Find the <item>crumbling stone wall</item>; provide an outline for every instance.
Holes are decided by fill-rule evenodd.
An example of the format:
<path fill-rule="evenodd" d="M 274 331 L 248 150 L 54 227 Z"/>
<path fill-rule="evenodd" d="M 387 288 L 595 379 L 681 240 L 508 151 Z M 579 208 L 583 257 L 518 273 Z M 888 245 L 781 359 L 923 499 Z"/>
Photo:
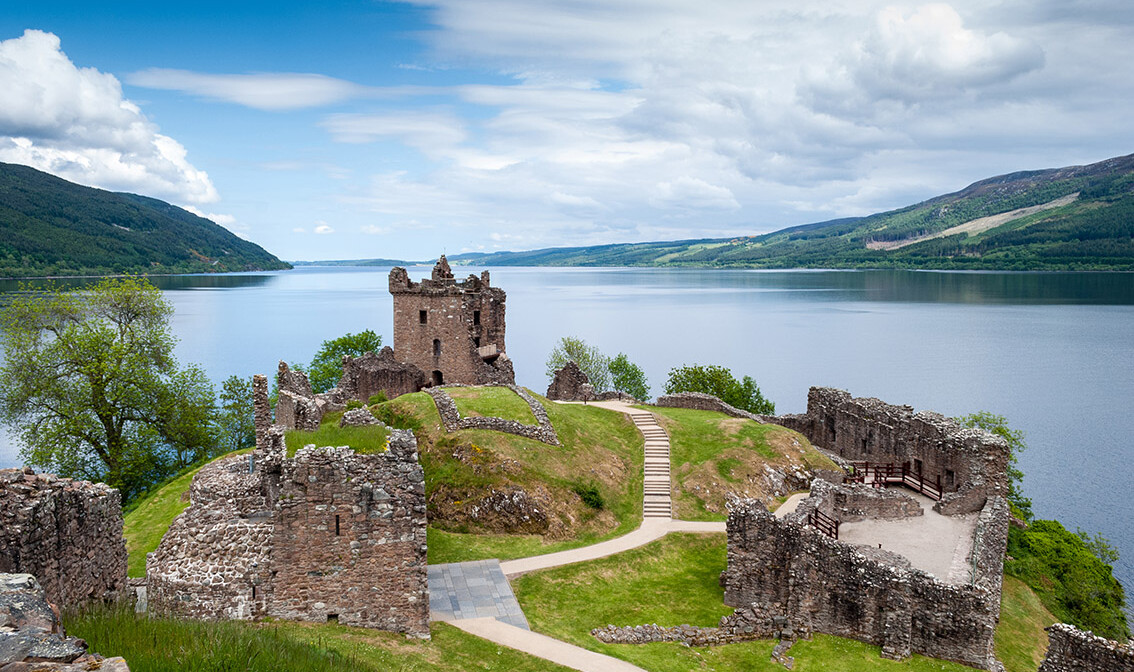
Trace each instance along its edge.
<path fill-rule="evenodd" d="M 887 463 L 909 463 L 912 473 L 918 473 L 931 482 L 939 482 L 944 496 L 934 508 L 945 515 L 979 512 L 989 497 L 1006 497 L 1008 490 L 1007 467 L 1009 456 L 1008 444 L 1000 437 L 984 430 L 964 427 L 954 420 L 930 411 L 914 412 L 913 407 L 892 405 L 873 398 L 854 398 L 846 391 L 829 388 L 812 387 L 809 391 L 807 413 L 800 415 L 783 415 L 773 419 L 776 423 L 801 432 L 815 445 L 837 454 L 845 459 Z"/>
<path fill-rule="evenodd" d="M 148 605 L 154 613 L 206 619 L 248 619 L 271 616 L 295 620 L 326 621 L 390 630 L 420 637 L 429 637 L 424 475 L 416 451 L 416 440 L 410 431 L 390 430 L 389 450 L 376 454 L 356 454 L 350 449 L 305 447 L 288 459 L 282 437 L 283 428 L 276 424 L 265 433 L 264 445 L 251 455 L 228 458 L 205 466 L 192 481 L 190 507 L 177 518 L 147 563 Z"/>
<path fill-rule="evenodd" d="M 44 588 L 48 600 L 65 608 L 78 608 L 94 601 L 107 601 L 117 598 L 127 585 L 127 556 L 123 534 L 123 521 L 119 491 L 106 485 L 35 473 L 29 468 L 0 470 L 0 572 L 34 574 Z"/>
<path fill-rule="evenodd" d="M 105 672 L 128 672 L 128 667 L 122 658 L 105 659 L 97 654 L 89 653 L 85 640 L 67 636 L 60 620 L 57 607 L 49 604 L 43 588 L 31 574 L 23 573 L 14 574 L 0 573 L 0 670 L 7 672 L 76 672 L 94 670 Z"/>
<path fill-rule="evenodd" d="M 726 605 L 756 609 L 766 615 L 788 619 L 792 630 L 803 633 L 819 632 L 858 639 L 881 647 L 883 657 L 902 659 L 914 652 L 986 669 L 995 669 L 993 638 L 999 615 L 1000 581 L 1009 517 L 1008 506 L 1002 498 L 991 498 L 982 514 L 984 528 L 975 557 L 977 568 L 971 585 L 947 584 L 922 571 L 910 567 L 907 560 L 885 550 L 846 545 L 804 525 L 807 506 L 778 520 L 755 499 L 731 502 L 728 520 L 728 567 L 722 575 Z"/>
<path fill-rule="evenodd" d="M 555 446 L 560 445 L 556 432 L 542 404 L 528 393 L 525 389 L 515 385 L 502 385 L 510 389 L 527 402 L 538 424 L 528 425 L 512 420 L 496 417 L 461 417 L 457 406 L 453 399 L 441 388 L 430 388 L 425 391 L 433 398 L 443 425 L 448 433 L 464 429 L 481 429 L 508 433 L 532 439 Z"/>
<path fill-rule="evenodd" d="M 545 395 L 548 399 L 556 401 L 587 401 L 592 395 L 593 389 L 590 384 L 589 378 L 574 361 L 569 361 L 556 371 Z"/>
<path fill-rule="evenodd" d="M 412 364 L 425 373 L 427 384 L 436 385 L 455 383 L 467 384 L 514 383 L 514 371 L 505 351 L 505 291 L 490 285 L 489 273 L 485 270 L 479 277 L 471 275 L 464 281 L 456 282 L 446 259 L 443 255 L 434 268 L 430 278 L 417 283 L 410 281 L 406 268 L 392 268 L 389 277 L 389 290 L 393 298 L 394 351 L 398 360 Z"/>
<path fill-rule="evenodd" d="M 810 499 L 814 499 L 818 504 L 817 508 L 825 514 L 841 522 L 854 522 L 870 519 L 899 519 L 924 515 L 921 505 L 912 497 L 898 489 L 881 489 L 858 483 L 848 483 L 834 484 L 821 479 L 817 479 L 812 482 Z"/>
<path fill-rule="evenodd" d="M 1039 668 L 1039 672 L 1134 672 L 1134 646 L 1098 637 L 1089 632 L 1082 631 L 1069 624 L 1057 623 L 1048 627 L 1049 646 L 1044 660 Z"/>
<path fill-rule="evenodd" d="M 291 371 L 289 366 L 280 360 L 277 377 L 278 391 L 278 399 L 275 414 L 275 422 L 289 429 L 297 429 L 311 431 L 317 429 L 322 417 L 322 411 L 319 407 L 306 374 L 301 371 Z"/>
<path fill-rule="evenodd" d="M 654 405 L 658 406 L 721 412 L 732 417 L 749 419 L 762 424 L 767 424 L 769 420 L 768 416 L 757 415 L 730 405 L 715 396 L 703 393 L 691 392 L 683 392 L 659 397 Z"/>
<path fill-rule="evenodd" d="M 377 354 L 369 352 L 358 358 L 347 356 L 343 358 L 343 375 L 338 386 L 348 398 L 367 402 L 372 395 L 383 392 L 389 400 L 404 394 L 420 391 L 426 384 L 425 375 L 421 369 L 411 364 L 397 361 L 393 348 L 385 347 Z"/>

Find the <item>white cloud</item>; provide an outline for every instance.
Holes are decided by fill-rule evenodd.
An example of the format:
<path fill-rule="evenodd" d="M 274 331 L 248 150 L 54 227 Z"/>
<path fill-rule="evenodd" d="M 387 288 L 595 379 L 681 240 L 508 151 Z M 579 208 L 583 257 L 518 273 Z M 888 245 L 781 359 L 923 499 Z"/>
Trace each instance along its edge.
<path fill-rule="evenodd" d="M 186 149 L 172 138 L 161 134 L 136 105 L 123 97 L 120 83 L 114 76 L 91 68 L 78 68 L 64 55 L 57 35 L 29 29 L 20 37 L 0 42 L 0 160 L 29 165 L 78 183 L 110 189 L 136 192 L 180 202 L 206 203 L 218 200 L 217 192 L 207 174 L 188 163 Z"/>
<path fill-rule="evenodd" d="M 313 229 L 313 233 L 324 235 L 334 233 L 334 229 L 325 222 L 318 221 Z"/>
<path fill-rule="evenodd" d="M 295 73 L 211 74 L 172 69 L 151 68 L 128 75 L 127 80 L 131 85 L 160 90 L 175 90 L 213 99 L 231 102 L 262 110 L 286 110 L 324 106 L 367 94 L 368 89 L 355 83 L 318 74 Z"/>
<path fill-rule="evenodd" d="M 328 130 L 336 141 L 347 143 L 366 143 L 386 139 L 399 140 L 409 146 L 417 148 L 431 156 L 438 156 L 463 142 L 466 137 L 462 121 L 451 114 L 417 112 L 400 114 L 335 114 L 325 119 L 321 125 Z"/>

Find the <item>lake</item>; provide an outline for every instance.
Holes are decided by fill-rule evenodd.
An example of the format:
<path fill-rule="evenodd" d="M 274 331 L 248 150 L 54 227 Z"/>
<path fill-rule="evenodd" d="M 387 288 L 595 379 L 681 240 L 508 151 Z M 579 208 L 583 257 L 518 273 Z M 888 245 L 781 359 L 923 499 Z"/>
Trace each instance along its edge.
<path fill-rule="evenodd" d="M 1036 517 L 1060 519 L 1067 527 L 1103 532 L 1123 554 L 1115 572 L 1127 586 L 1134 585 L 1134 505 L 1130 443 L 1134 427 L 1134 273 L 962 273 L 886 271 L 772 271 L 660 269 L 493 268 L 492 283 L 507 290 L 507 352 L 514 362 L 518 383 L 540 392 L 546 390 L 545 359 L 560 335 L 578 336 L 610 355 L 624 352 L 644 369 L 657 395 L 670 368 L 692 363 L 721 364 L 755 379 L 780 412 L 803 412 L 809 385 L 822 385 L 955 416 L 983 409 L 1007 416 L 1012 427 L 1026 431 L 1029 449 L 1020 456 L 1025 493 L 1033 499 Z M 392 299 L 387 291 L 387 268 L 302 268 L 287 272 L 155 278 L 177 310 L 173 323 L 180 361 L 200 363 L 217 384 L 230 374 L 274 373 L 278 361 L 307 362 L 324 339 L 372 328 L 391 344 Z M 19 460 L 9 440 L 0 438 L 0 466 L 14 466 Z M 18 284 L 0 281 L 0 301 Z M 426 267 L 409 270 L 415 280 L 429 273 Z M 482 270 L 457 267 L 457 276 Z"/>

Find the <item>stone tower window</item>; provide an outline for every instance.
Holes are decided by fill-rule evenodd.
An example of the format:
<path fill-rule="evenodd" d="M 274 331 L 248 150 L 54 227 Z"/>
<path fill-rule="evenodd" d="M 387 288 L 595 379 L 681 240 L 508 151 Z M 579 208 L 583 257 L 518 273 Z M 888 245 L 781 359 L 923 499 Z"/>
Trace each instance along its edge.
<path fill-rule="evenodd" d="M 419 324 L 427 324 L 428 316 L 428 311 L 424 310 L 419 310 Z"/>
<path fill-rule="evenodd" d="M 473 310 L 473 325 L 480 325 L 481 321 L 480 312 L 479 310 Z"/>
<path fill-rule="evenodd" d="M 433 339 L 433 356 L 436 358 L 441 356 L 441 341 L 438 339 Z"/>

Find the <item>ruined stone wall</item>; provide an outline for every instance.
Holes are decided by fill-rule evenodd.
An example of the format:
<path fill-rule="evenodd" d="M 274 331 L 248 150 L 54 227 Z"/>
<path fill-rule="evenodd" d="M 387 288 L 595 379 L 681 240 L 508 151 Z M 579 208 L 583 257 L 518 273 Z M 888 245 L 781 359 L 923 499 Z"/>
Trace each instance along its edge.
<path fill-rule="evenodd" d="M 670 395 L 663 395 L 656 400 L 655 405 L 661 407 L 670 407 L 721 412 L 732 417 L 749 419 L 765 425 L 770 419 L 766 416 L 758 415 L 737 408 L 712 395 L 693 392 L 682 392 Z"/>
<path fill-rule="evenodd" d="M 65 608 L 79 608 L 91 602 L 115 599 L 126 587 L 127 556 L 123 534 L 123 521 L 119 491 L 106 485 L 57 477 L 50 474 L 36 474 L 29 468 L 0 470 L 0 572 L 34 574 L 46 592 L 47 599 Z"/>
<path fill-rule="evenodd" d="M 943 514 L 960 514 L 979 511 L 990 496 L 1006 497 L 1008 491 L 1007 468 L 1009 453 L 1007 444 L 1002 438 L 983 430 L 964 427 L 952 419 L 927 411 L 916 412 L 909 406 L 895 406 L 873 398 L 854 398 L 844 390 L 814 387 L 808 393 L 807 414 L 779 416 L 773 419 L 776 423 L 801 432 L 815 445 L 833 452 L 846 459 L 899 464 L 909 463 L 911 470 L 932 482 L 940 481 L 944 496 L 935 508 Z"/>
<path fill-rule="evenodd" d="M 1056 623 L 1046 629 L 1049 637 L 1049 646 L 1044 660 L 1039 668 L 1039 672 L 1134 672 L 1134 647 L 1096 636 L 1091 633 L 1082 631 L 1069 624 Z"/>
<path fill-rule="evenodd" d="M 858 639 L 881 647 L 884 657 L 902 659 L 914 652 L 986 669 L 994 668 L 993 638 L 999 615 L 999 591 L 978 580 L 975 585 L 947 585 L 924 572 L 911 568 L 903 558 L 885 550 L 845 545 L 799 523 L 798 516 L 805 515 L 801 510 L 779 521 L 756 500 L 733 501 L 728 516 L 728 567 L 722 575 L 726 605 L 753 608 L 771 616 L 788 619 L 793 630 L 804 633 L 819 632 Z M 999 499 L 989 517 L 1007 513 L 1007 506 Z M 1007 517 L 1002 515 L 1005 540 Z M 1002 561 L 1004 545 L 998 550 Z"/>
<path fill-rule="evenodd" d="M 423 471 L 417 461 L 413 433 L 394 431 L 391 436 L 391 450 L 377 455 L 357 455 L 347 448 L 302 449 L 283 468 L 277 519 L 273 535 L 272 585 L 268 614 L 280 618 L 321 622 L 331 620 L 348 625 L 385 629 L 427 638 L 429 616 L 426 559 L 426 508 Z"/>
<path fill-rule="evenodd" d="M 898 519 L 925 515 L 921 505 L 912 497 L 898 489 L 880 489 L 857 483 L 833 484 L 821 479 L 812 481 L 811 498 L 816 498 L 819 503 L 818 510 L 841 522 L 855 522 L 868 519 Z"/>
<path fill-rule="evenodd" d="M 525 389 L 514 385 L 503 385 L 510 389 L 527 402 L 538 424 L 528 425 L 513 420 L 496 417 L 461 417 L 457 406 L 453 399 L 441 388 L 430 388 L 426 390 L 433 399 L 443 425 L 448 432 L 470 429 L 480 429 L 503 432 L 529 438 L 555 446 L 560 445 L 556 432 L 542 404 L 528 393 Z"/>
<path fill-rule="evenodd" d="M 317 430 L 323 414 L 306 374 L 301 371 L 291 371 L 289 366 L 280 360 L 277 373 L 278 397 L 275 413 L 275 423 L 290 429 L 297 429 L 310 431 Z"/>
<path fill-rule="evenodd" d="M 269 615 L 293 620 L 328 621 L 401 632 L 428 638 L 428 593 L 426 567 L 426 518 L 424 480 L 412 431 L 390 430 L 389 449 L 383 453 L 359 455 L 348 448 L 303 448 L 287 459 L 282 427 L 275 425 L 265 432 L 264 446 L 250 455 L 227 458 L 205 466 L 192 481 L 190 507 L 177 517 L 147 564 L 148 600 L 153 613 L 205 619 L 251 619 Z"/>
<path fill-rule="evenodd" d="M 433 271 L 432 278 L 413 283 L 404 268 L 392 268 L 389 278 L 389 290 L 393 297 L 394 350 L 398 360 L 412 364 L 424 372 L 429 384 L 461 383 L 465 384 L 514 383 L 514 371 L 505 353 L 505 291 L 490 286 L 488 271 L 460 282 L 454 279 L 443 256 Z M 493 347 L 498 354 L 487 362 L 477 349 Z"/>
<path fill-rule="evenodd" d="M 554 372 L 553 378 L 547 389 L 546 398 L 555 401 L 585 401 L 593 396 L 593 388 L 586 373 L 582 371 L 575 361 L 568 361 L 565 365 Z"/>
<path fill-rule="evenodd" d="M 147 556 L 147 595 L 149 612 L 154 614 L 204 619 L 252 619 L 265 614 L 265 584 L 269 575 L 273 511 L 262 489 L 261 474 L 249 472 L 249 455 L 217 460 L 203 467 L 194 478 L 190 487 L 190 506 L 175 519 L 156 550 Z"/>
<path fill-rule="evenodd" d="M 338 386 L 348 398 L 367 402 L 372 395 L 383 392 L 389 400 L 404 394 L 420 391 L 426 384 L 425 373 L 415 365 L 397 361 L 392 348 L 384 346 L 379 353 L 367 353 L 359 358 L 343 357 L 343 375 Z"/>

